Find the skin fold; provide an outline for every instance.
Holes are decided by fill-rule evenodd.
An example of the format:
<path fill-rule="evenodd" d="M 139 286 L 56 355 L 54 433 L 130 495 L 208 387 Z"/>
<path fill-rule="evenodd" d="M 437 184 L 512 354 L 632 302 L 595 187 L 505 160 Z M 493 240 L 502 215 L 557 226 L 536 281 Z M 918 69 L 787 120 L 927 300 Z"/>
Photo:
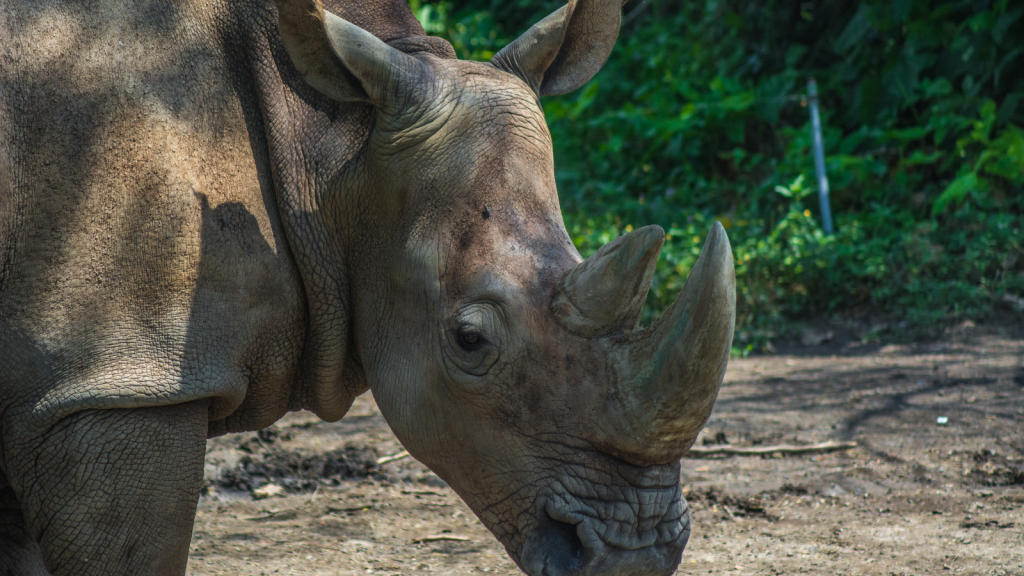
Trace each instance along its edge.
<path fill-rule="evenodd" d="M 625 238 L 571 277 L 582 261 L 564 229 L 555 186 L 552 147 L 538 98 L 573 90 L 590 80 L 606 59 L 619 29 L 619 1 L 575 0 L 543 20 L 488 63 L 458 61 L 449 43 L 425 35 L 403 1 L 205 0 L 79 3 L 18 0 L 0 5 L 0 575 L 184 574 L 207 436 L 265 428 L 289 411 L 307 409 L 329 422 L 342 418 L 356 396 L 369 389 L 403 446 L 453 486 L 529 575 L 663 575 L 675 571 L 690 531 L 689 512 L 680 490 L 678 461 L 711 411 L 731 344 L 735 297 L 731 255 L 723 230 L 716 228 L 679 304 L 649 330 L 636 325 L 663 233 L 653 228 Z"/>

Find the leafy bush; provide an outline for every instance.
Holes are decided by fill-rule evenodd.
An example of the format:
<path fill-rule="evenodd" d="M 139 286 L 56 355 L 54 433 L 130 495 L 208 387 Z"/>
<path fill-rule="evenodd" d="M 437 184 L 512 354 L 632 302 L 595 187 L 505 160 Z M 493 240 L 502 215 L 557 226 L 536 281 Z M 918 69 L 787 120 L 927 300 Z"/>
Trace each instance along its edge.
<path fill-rule="evenodd" d="M 804 2 L 717 0 L 653 0 L 626 4 L 627 22 L 606 68 L 581 91 L 543 103 L 555 144 L 557 176 L 568 228 L 583 256 L 634 226 L 660 223 L 669 234 L 645 313 L 647 320 L 658 315 L 680 290 L 713 219 L 724 222 L 733 244 L 739 285 L 738 343 L 753 350 L 783 332 L 791 319 L 863 304 L 901 316 L 908 323 L 930 327 L 953 318 L 982 318 L 992 313 L 1004 294 L 1024 295 L 1024 92 L 1024 7 L 1006 0 L 889 0 Z M 434 10 L 433 32 L 449 37 L 463 57 L 486 59 L 521 30 L 559 4 L 545 0 L 470 0 L 413 5 L 419 12 Z M 807 77 L 818 78 L 836 234 L 826 237 L 817 224 L 811 135 L 804 93 Z"/>

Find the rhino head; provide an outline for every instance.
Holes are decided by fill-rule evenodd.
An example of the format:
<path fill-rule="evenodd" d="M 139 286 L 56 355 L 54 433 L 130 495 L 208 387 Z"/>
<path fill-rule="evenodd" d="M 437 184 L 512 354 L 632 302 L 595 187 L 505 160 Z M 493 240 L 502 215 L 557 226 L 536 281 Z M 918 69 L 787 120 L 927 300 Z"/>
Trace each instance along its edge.
<path fill-rule="evenodd" d="M 716 223 L 678 301 L 653 326 L 638 329 L 638 321 L 665 233 L 657 226 L 643 227 L 612 242 L 584 261 L 572 245 L 562 221 L 554 177 L 552 147 L 538 97 L 572 91 L 588 81 L 607 59 L 619 29 L 621 0 L 571 0 L 485 63 L 400 51 L 312 1 L 278 0 L 282 39 L 297 70 L 310 85 L 336 101 L 372 104 L 372 121 L 361 150 L 322 203 L 335 221 L 337 252 L 345 258 L 349 276 L 352 353 L 385 418 L 405 447 L 451 485 L 502 543 L 518 565 L 531 575 L 668 575 L 677 567 L 689 533 L 689 512 L 681 495 L 679 458 L 688 450 L 712 410 L 728 360 L 735 316 L 735 283 L 731 250 L 723 229 Z"/>

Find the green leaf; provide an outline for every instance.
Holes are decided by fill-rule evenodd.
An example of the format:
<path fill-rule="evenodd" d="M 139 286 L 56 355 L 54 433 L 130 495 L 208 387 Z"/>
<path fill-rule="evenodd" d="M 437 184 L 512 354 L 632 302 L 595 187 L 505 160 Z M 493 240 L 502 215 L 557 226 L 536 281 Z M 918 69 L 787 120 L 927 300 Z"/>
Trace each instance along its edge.
<path fill-rule="evenodd" d="M 729 111 L 740 111 L 745 110 L 755 103 L 756 98 L 753 91 L 749 91 L 729 96 L 721 100 L 718 105 L 721 109 Z"/>
<path fill-rule="evenodd" d="M 1006 124 L 1014 114 L 1021 98 L 1023 92 L 1014 92 L 1007 95 L 1004 99 L 997 113 L 996 120 L 996 125 L 1001 126 Z"/>
<path fill-rule="evenodd" d="M 924 138 L 930 130 L 930 127 L 924 126 L 917 126 L 909 128 L 889 130 L 885 135 L 889 138 L 903 142 L 910 142 Z"/>
<path fill-rule="evenodd" d="M 859 45 L 872 30 L 870 19 L 870 15 L 871 9 L 867 3 L 861 3 L 860 7 L 844 30 L 837 39 L 834 46 L 838 53 L 848 53 L 854 46 Z"/>
<path fill-rule="evenodd" d="M 978 183 L 977 172 L 970 171 L 959 176 L 953 180 L 936 200 L 933 206 L 932 215 L 935 216 L 943 212 L 950 203 L 958 204 L 966 197 L 968 193 L 975 189 Z"/>
<path fill-rule="evenodd" d="M 774 189 L 777 193 L 783 196 L 798 201 L 814 192 L 810 188 L 805 188 L 804 183 L 805 177 L 801 174 L 788 186 L 776 186 Z"/>
<path fill-rule="evenodd" d="M 946 96 L 953 92 L 953 87 L 947 78 L 943 77 L 932 80 L 924 80 L 922 83 L 924 90 L 924 94 L 926 98 L 930 98 Z"/>
<path fill-rule="evenodd" d="M 793 44 L 787 48 L 785 59 L 787 68 L 793 68 L 797 66 L 802 58 L 807 53 L 808 48 L 800 44 Z"/>
<path fill-rule="evenodd" d="M 595 100 L 599 87 L 599 81 L 593 80 L 586 85 L 580 94 L 575 104 L 571 109 L 569 113 L 569 117 L 574 119 L 579 117 Z"/>
<path fill-rule="evenodd" d="M 996 21 L 991 29 L 991 33 L 996 42 L 1001 42 L 1005 33 L 1013 23 L 1019 19 L 1024 11 L 1024 9 L 1019 8 L 1016 10 L 1008 11 L 1003 13 Z"/>
<path fill-rule="evenodd" d="M 935 151 L 927 154 L 919 149 L 913 152 L 910 156 L 903 161 L 903 166 L 911 166 L 933 164 L 944 157 L 941 152 Z"/>
<path fill-rule="evenodd" d="M 992 146 L 982 154 L 975 169 L 984 164 L 984 172 L 1001 177 L 1016 183 L 1024 183 L 1024 131 L 1015 126 L 1011 125 L 1004 130 L 997 139 L 992 142 Z"/>
<path fill-rule="evenodd" d="M 998 87 L 1000 83 L 1001 76 L 1004 69 L 1015 61 L 1017 57 L 1024 53 L 1024 47 L 1021 47 L 1014 50 L 1005 56 L 996 68 L 994 72 L 994 84 Z"/>

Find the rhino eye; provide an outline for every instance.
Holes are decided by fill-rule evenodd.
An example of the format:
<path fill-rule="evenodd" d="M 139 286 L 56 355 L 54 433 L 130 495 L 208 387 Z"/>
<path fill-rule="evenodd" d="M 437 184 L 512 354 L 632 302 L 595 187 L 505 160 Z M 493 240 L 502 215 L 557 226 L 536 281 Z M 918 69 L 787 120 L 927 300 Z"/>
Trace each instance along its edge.
<path fill-rule="evenodd" d="M 486 343 L 486 341 L 477 329 L 471 326 L 461 326 L 457 332 L 457 343 L 463 350 L 471 352 L 482 348 Z"/>
<path fill-rule="evenodd" d="M 502 339 L 502 327 L 499 321 L 500 311 L 489 302 L 467 304 L 451 321 L 444 331 L 444 357 L 451 376 L 457 380 L 466 376 L 479 377 L 486 375 L 499 358 Z M 475 377 L 461 382 L 471 388 L 481 383 Z"/>

